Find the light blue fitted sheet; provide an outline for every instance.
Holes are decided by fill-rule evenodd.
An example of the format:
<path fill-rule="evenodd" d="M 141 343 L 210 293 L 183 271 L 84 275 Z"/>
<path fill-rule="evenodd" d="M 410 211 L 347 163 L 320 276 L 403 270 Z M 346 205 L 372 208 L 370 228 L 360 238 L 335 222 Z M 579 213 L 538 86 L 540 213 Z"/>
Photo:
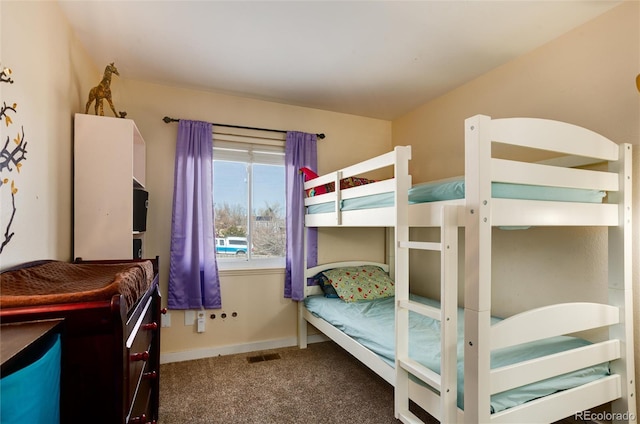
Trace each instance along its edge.
<path fill-rule="evenodd" d="M 492 197 L 499 198 L 557 201 L 591 203 L 601 203 L 606 193 L 602 191 L 594 190 L 576 189 L 504 183 L 492 183 Z M 465 197 L 465 187 L 464 178 L 450 181 L 418 184 L 409 189 L 409 203 L 411 204 L 460 199 Z M 345 211 L 393 206 L 394 202 L 393 192 L 379 194 L 344 200 L 341 203 L 341 210 Z M 334 212 L 334 206 L 333 201 L 307 207 L 307 214 Z"/>
<path fill-rule="evenodd" d="M 305 305 L 312 314 L 325 320 L 378 355 L 393 367 L 395 362 L 394 345 L 394 297 L 369 301 L 348 303 L 336 298 L 327 298 L 323 296 L 310 296 L 305 299 Z M 570 373 L 491 396 L 491 412 L 498 412 L 534 399 L 594 381 L 609 374 L 608 363 Z M 430 318 L 410 312 L 409 354 L 411 358 L 436 372 L 440 373 L 440 333 L 439 322 Z M 590 342 L 577 338 L 563 336 L 498 350 L 491 354 L 491 367 L 495 368 L 590 344 Z M 464 310 L 458 309 L 458 407 L 464 410 L 464 361 Z M 413 295 L 411 299 L 428 305 L 439 306 L 437 301 Z"/>

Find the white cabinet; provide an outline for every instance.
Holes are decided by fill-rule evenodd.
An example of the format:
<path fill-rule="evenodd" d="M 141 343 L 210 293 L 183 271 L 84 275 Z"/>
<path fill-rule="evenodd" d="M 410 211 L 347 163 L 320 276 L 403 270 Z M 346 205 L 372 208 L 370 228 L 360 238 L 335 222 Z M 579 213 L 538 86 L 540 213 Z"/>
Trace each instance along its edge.
<path fill-rule="evenodd" d="M 133 120 L 84 114 L 75 114 L 74 152 L 74 257 L 80 257 L 87 260 L 94 259 L 129 259 L 133 257 L 133 238 L 143 239 L 143 233 L 133 230 L 133 187 L 145 188 L 145 143 Z"/>

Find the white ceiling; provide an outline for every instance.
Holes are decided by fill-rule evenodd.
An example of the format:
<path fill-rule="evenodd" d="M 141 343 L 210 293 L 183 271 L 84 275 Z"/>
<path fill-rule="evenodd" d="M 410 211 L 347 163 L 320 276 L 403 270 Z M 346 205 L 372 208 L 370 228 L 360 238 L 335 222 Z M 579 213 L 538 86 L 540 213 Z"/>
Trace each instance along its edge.
<path fill-rule="evenodd" d="M 107 1 L 60 1 L 61 7 L 82 44 L 100 67 L 114 61 L 122 77 L 178 86 L 207 90 L 333 111 L 391 120 L 440 95 L 546 43 L 621 3 L 617 1 L 574 0 L 502 1 Z"/>

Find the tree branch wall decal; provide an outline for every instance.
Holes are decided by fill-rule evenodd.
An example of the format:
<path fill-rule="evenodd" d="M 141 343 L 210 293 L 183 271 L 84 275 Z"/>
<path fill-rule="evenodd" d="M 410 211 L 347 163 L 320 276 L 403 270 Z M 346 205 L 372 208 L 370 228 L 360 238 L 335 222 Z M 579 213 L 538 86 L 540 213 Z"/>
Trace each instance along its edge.
<path fill-rule="evenodd" d="M 17 210 L 16 203 L 16 195 L 18 191 L 14 180 L 3 175 L 15 171 L 19 173 L 22 166 L 22 162 L 26 160 L 27 148 L 24 127 L 22 127 L 13 140 L 7 135 L 0 153 L 0 172 L 3 176 L 0 180 L 0 190 L 9 190 L 11 201 L 11 212 L 9 218 L 6 222 L 0 245 L 0 255 L 12 239 L 15 233 L 12 229 Z M 17 113 L 17 104 L 13 103 L 9 106 L 4 100 L 0 112 L 0 121 L 3 121 L 6 127 L 10 127 L 13 123 L 12 114 L 14 117 Z M 12 72 L 10 68 L 3 68 L 0 72 L 0 82 L 12 84 L 15 83 L 11 77 Z M 6 205 L 0 205 L 0 210 L 6 210 Z"/>

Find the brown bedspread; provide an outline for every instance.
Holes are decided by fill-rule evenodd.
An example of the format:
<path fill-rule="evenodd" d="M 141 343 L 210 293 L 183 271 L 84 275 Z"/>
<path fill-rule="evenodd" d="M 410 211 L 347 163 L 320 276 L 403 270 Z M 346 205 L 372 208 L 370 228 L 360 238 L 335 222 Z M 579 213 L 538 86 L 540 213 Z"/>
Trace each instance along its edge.
<path fill-rule="evenodd" d="M 151 261 L 132 263 L 104 264 L 79 264 L 57 261 L 53 261 L 26 268 L 3 272 L 0 276 L 0 308 L 8 308 L 54 304 L 109 300 L 116 294 L 122 294 L 127 310 L 147 291 L 153 280 L 153 267 Z"/>

